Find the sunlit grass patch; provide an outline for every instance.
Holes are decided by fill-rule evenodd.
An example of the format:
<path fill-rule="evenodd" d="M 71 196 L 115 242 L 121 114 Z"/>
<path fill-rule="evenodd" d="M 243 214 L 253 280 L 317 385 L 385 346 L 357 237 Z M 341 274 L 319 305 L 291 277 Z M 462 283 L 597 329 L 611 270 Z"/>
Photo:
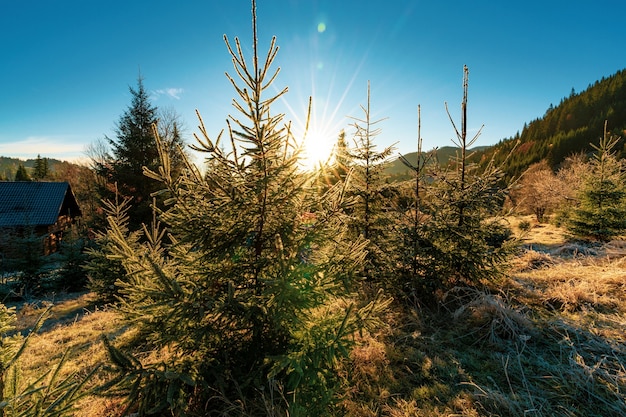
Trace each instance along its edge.
<path fill-rule="evenodd" d="M 525 269 L 518 272 L 515 277 L 530 284 L 534 290 L 534 296 L 549 309 L 571 312 L 586 309 L 592 309 L 599 312 L 614 313 L 626 313 L 626 300 L 624 296 L 626 287 L 626 273 L 621 264 L 621 260 L 613 261 L 586 257 L 567 261 L 555 262 L 550 268 L 534 269 Z"/>
<path fill-rule="evenodd" d="M 24 386 L 57 366 L 64 354 L 69 351 L 68 358 L 60 369 L 60 377 L 64 378 L 75 374 L 74 378 L 81 378 L 100 365 L 108 361 L 105 351 L 100 339 L 103 334 L 118 336 L 124 331 L 117 312 L 111 309 L 98 309 L 93 306 L 91 294 L 74 294 L 74 297 L 65 297 L 60 301 L 54 303 L 50 311 L 50 315 L 39 332 L 32 335 L 26 349 L 18 362 L 21 382 Z M 112 410 L 116 410 L 118 401 L 90 395 L 79 401 L 76 416 L 93 417 L 107 415 L 114 415 Z M 34 322 L 52 301 L 24 303 L 19 309 L 17 326 L 22 333 L 27 333 Z M 86 384 L 85 389 L 93 388 L 104 382 L 103 376 L 97 372 Z"/>
<path fill-rule="evenodd" d="M 538 223 L 533 216 L 528 215 L 526 216 L 513 216 L 506 218 L 510 226 L 522 240 L 522 243 L 533 248 L 537 247 L 542 248 L 558 246 L 566 243 L 568 239 L 565 229 L 554 225 L 550 223 Z"/>

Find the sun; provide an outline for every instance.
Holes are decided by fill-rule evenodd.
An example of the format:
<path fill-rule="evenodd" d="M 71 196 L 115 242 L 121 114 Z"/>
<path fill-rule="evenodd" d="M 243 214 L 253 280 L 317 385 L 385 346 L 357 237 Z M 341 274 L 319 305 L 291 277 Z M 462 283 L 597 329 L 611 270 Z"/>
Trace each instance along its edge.
<path fill-rule="evenodd" d="M 341 122 L 337 120 L 336 114 L 339 108 L 336 108 L 330 113 L 327 106 L 323 104 L 319 112 L 312 98 L 310 98 L 307 119 L 296 119 L 295 137 L 299 140 L 300 148 L 299 160 L 301 166 L 304 170 L 311 171 L 315 170 L 326 164 L 332 164 L 334 161 L 334 153 L 338 138 L 340 133 L 343 129 Z"/>
<path fill-rule="evenodd" d="M 331 133 L 324 129 L 320 129 L 315 127 L 310 127 L 303 140 L 301 152 L 301 164 L 305 170 L 313 170 L 326 163 L 332 162 L 333 156 L 333 152 L 336 139 Z"/>
<path fill-rule="evenodd" d="M 328 163 L 333 163 L 334 159 L 334 150 L 341 131 L 343 130 L 342 124 L 336 120 L 337 108 L 329 116 L 327 110 L 324 106 L 321 116 L 317 114 L 315 106 L 313 106 L 313 100 L 310 96 L 308 110 L 303 111 L 306 116 L 302 119 L 287 100 L 282 101 L 293 120 L 293 124 L 289 123 L 288 130 L 298 150 L 298 165 L 304 170 L 309 171 L 313 171 Z"/>

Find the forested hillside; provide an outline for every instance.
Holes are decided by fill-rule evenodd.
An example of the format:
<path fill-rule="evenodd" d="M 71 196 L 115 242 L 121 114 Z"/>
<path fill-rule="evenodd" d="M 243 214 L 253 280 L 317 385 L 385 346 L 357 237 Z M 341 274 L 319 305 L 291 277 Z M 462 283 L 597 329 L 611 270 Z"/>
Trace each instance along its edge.
<path fill-rule="evenodd" d="M 605 121 L 611 134 L 623 137 L 626 130 L 626 70 L 621 70 L 611 76 L 597 81 L 580 94 L 573 91 L 555 107 L 551 104 L 544 116 L 535 120 L 524 126 L 522 132 L 510 138 L 503 140 L 486 151 L 476 156 L 484 161 L 495 154 L 496 160 L 503 163 L 502 167 L 509 178 L 518 176 L 532 164 L 545 159 L 552 168 L 556 168 L 566 157 L 576 153 L 587 153 L 593 151 L 589 143 L 597 143 L 602 134 Z M 623 152 L 623 138 L 618 146 L 619 158 Z"/>

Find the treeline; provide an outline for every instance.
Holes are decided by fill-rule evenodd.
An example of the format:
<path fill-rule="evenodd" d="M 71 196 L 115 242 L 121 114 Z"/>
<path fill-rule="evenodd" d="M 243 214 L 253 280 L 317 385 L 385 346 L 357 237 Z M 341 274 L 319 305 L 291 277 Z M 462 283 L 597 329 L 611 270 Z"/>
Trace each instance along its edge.
<path fill-rule="evenodd" d="M 71 163 L 37 155 L 36 159 L 31 159 L 23 160 L 15 158 L 0 156 L 0 181 L 11 181 L 37 179 L 44 179 L 47 175 L 52 175 L 57 172 L 63 171 L 65 166 Z"/>

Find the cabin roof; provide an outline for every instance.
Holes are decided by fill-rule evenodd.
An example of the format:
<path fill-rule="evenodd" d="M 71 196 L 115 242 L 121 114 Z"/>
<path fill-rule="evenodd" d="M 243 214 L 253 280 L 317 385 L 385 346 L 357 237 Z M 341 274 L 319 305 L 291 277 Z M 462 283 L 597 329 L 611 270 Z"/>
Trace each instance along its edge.
<path fill-rule="evenodd" d="M 68 215 L 72 217 L 81 216 L 81 211 L 68 182 L 37 182 L 16 181 L 12 182 L 0 182 L 0 227 L 39 226 L 53 225 L 61 215 Z"/>

